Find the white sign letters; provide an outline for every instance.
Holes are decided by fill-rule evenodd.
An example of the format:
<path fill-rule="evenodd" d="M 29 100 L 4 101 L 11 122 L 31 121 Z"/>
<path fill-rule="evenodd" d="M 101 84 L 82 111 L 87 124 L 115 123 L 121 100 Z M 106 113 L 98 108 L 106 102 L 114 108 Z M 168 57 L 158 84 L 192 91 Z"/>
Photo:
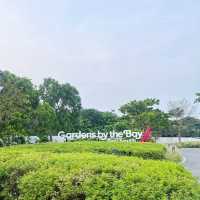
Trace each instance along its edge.
<path fill-rule="evenodd" d="M 125 130 L 122 132 L 117 132 L 113 131 L 105 133 L 99 132 L 99 131 L 96 133 L 84 133 L 80 131 L 79 133 L 65 133 L 64 131 L 60 131 L 58 134 L 58 136 L 64 138 L 66 140 L 73 140 L 88 139 L 105 140 L 128 140 L 126 139 L 140 140 L 142 136 L 143 133 L 141 132 L 133 132 L 130 130 Z"/>

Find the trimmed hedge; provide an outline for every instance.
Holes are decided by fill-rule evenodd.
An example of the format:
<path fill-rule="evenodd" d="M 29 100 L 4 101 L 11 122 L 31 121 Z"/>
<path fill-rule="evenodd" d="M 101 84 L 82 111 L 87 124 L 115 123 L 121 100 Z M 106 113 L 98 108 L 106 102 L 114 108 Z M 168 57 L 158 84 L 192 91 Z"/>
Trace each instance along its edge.
<path fill-rule="evenodd" d="M 89 153 L 54 153 L 29 151 L 20 153 L 12 149 L 2 149 L 0 152 L 0 200 L 12 200 L 16 199 L 23 200 L 112 200 L 183 200 L 200 200 L 200 187 L 196 180 L 181 166 L 171 162 L 165 161 L 144 160 L 139 158 L 127 157 Z"/>
<path fill-rule="evenodd" d="M 34 145 L 23 145 L 7 147 L 10 148 L 16 151 L 20 151 L 26 152 L 32 150 L 30 151 L 42 152 L 63 153 L 85 152 L 111 154 L 123 156 L 133 156 L 140 157 L 146 159 L 165 159 L 166 148 L 162 145 L 153 143 L 148 143 L 140 144 L 142 143 L 124 142 L 118 142 L 98 141 L 81 141 L 77 142 L 57 143 L 36 144 Z"/>
<path fill-rule="evenodd" d="M 61 144 L 51 144 L 25 145 L 8 147 L 0 149 L 0 200 L 158 200 L 200 200 L 200 186 L 195 178 L 180 165 L 170 162 L 164 160 L 164 157 L 166 149 L 161 145 L 146 143 L 148 144 L 120 142 L 88 142 L 77 142 Z M 163 159 L 161 160 L 146 160 L 141 158 Z"/>
<path fill-rule="evenodd" d="M 179 143 L 178 146 L 180 148 L 200 148 L 200 142 L 181 142 L 183 143 Z"/>

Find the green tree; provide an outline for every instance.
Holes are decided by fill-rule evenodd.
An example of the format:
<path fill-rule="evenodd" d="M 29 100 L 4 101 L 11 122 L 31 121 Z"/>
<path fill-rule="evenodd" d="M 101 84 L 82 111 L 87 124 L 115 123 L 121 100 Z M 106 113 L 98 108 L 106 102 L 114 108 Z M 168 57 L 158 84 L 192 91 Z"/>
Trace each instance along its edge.
<path fill-rule="evenodd" d="M 81 110 L 80 119 L 80 127 L 81 131 L 88 132 L 94 132 L 101 131 L 103 127 L 104 123 L 104 119 L 101 112 L 95 109 L 83 109 Z"/>
<path fill-rule="evenodd" d="M 79 127 L 79 117 L 81 106 L 81 99 L 79 95 L 79 93 L 76 88 L 67 83 L 65 84 L 61 84 L 56 81 L 56 80 L 50 78 L 46 79 L 45 79 L 42 85 L 40 85 L 40 95 L 41 99 L 45 102 L 48 102 L 50 106 L 54 108 L 58 122 L 57 131 L 63 130 L 66 131 L 77 131 Z"/>
<path fill-rule="evenodd" d="M 28 114 L 32 111 L 31 104 L 28 97 L 24 94 L 17 88 L 13 85 L 6 83 L 2 88 L 0 94 L 0 137 L 5 140 L 6 140 L 6 143 L 11 143 L 13 138 L 18 135 L 27 135 L 29 132 L 30 115 Z"/>
<path fill-rule="evenodd" d="M 181 121 L 182 127 L 181 125 L 181 130 L 182 136 L 183 136 L 189 137 L 188 136 L 192 137 L 190 136 L 195 137 L 200 137 L 200 120 L 196 118 L 188 116 L 188 117 L 183 118 Z"/>
<path fill-rule="evenodd" d="M 15 137 L 22 135 L 27 135 L 31 134 L 32 115 L 34 110 L 38 106 L 39 100 L 38 91 L 29 79 L 18 77 L 11 73 L 7 71 L 1 71 L 0 74 L 0 137 L 4 139 L 7 144 L 12 143 Z"/>
<path fill-rule="evenodd" d="M 149 99 L 141 100 L 137 101 L 137 100 L 132 101 L 122 106 L 121 106 L 120 110 L 128 121 L 131 129 L 138 129 L 143 130 L 147 128 L 148 127 L 150 127 L 154 129 L 154 133 L 158 134 L 163 133 L 168 129 L 169 125 L 169 117 L 168 115 L 157 108 L 155 107 L 159 105 L 159 100 L 157 99 L 151 99 L 147 98 Z"/>
<path fill-rule="evenodd" d="M 138 100 L 134 100 L 120 107 L 120 111 L 125 115 L 132 116 L 130 117 L 135 117 L 141 114 L 141 113 L 153 111 L 156 105 L 159 105 L 159 100 L 157 99 L 153 99 L 147 98 L 149 99 L 142 100 L 136 101 Z"/>
<path fill-rule="evenodd" d="M 29 102 L 31 107 L 34 109 L 38 106 L 39 102 L 39 93 L 36 87 L 32 84 L 31 80 L 28 79 L 23 77 L 18 77 L 11 73 L 7 71 L 0 71 L 0 85 L 3 90 L 4 88 L 4 92 L 10 88 L 15 89 L 26 97 Z"/>
<path fill-rule="evenodd" d="M 92 132 L 103 131 L 108 132 L 114 130 L 114 125 L 117 121 L 118 118 L 117 115 L 111 112 L 102 112 L 95 109 L 83 109 L 81 110 L 80 121 L 80 127 L 81 131 L 88 132 Z"/>
<path fill-rule="evenodd" d="M 114 130 L 118 132 L 121 132 L 125 130 L 130 130 L 131 129 L 131 125 L 130 122 L 127 117 L 123 116 L 122 117 L 118 117 L 117 121 L 113 124 Z"/>
<path fill-rule="evenodd" d="M 56 115 L 56 114 L 53 108 L 46 102 L 42 103 L 41 103 L 34 112 L 34 119 L 33 121 L 34 125 L 33 129 L 34 131 L 34 135 L 36 135 L 40 137 L 40 138 L 46 136 L 51 136 L 56 134 L 55 126 L 57 122 Z"/>

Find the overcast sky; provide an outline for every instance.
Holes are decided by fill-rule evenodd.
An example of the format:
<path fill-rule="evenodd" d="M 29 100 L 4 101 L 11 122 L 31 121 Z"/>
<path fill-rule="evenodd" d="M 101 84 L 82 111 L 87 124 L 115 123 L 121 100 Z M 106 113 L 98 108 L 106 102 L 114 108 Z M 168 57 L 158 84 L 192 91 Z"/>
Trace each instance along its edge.
<path fill-rule="evenodd" d="M 166 108 L 167 101 L 186 98 L 192 101 L 196 92 L 200 92 L 200 0 L 96 0 L 0 0 L 0 70 L 8 70 L 19 75 L 30 77 L 35 84 L 39 84 L 46 77 L 51 77 L 63 82 L 68 82 L 77 87 L 82 98 L 83 107 L 92 107 L 103 110 L 109 110 L 116 109 L 121 105 L 133 99 L 143 99 L 149 97 L 160 98 L 162 108 Z"/>

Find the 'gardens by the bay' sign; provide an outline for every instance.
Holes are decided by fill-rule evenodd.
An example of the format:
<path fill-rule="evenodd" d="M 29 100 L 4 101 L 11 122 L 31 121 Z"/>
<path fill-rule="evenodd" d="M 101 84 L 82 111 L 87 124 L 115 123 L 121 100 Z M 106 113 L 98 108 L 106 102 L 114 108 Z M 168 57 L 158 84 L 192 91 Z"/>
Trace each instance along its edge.
<path fill-rule="evenodd" d="M 147 141 L 151 138 L 152 130 L 153 129 L 149 128 L 143 133 L 144 132 L 136 132 L 129 130 L 125 130 L 122 132 L 117 132 L 113 131 L 105 133 L 103 133 L 98 131 L 97 133 L 93 132 L 94 133 L 84 133 L 80 131 L 81 132 L 75 133 L 66 133 L 63 131 L 59 132 L 58 135 L 58 136 L 63 138 L 67 141 L 76 140 L 113 140 L 128 140 L 143 141 Z"/>

